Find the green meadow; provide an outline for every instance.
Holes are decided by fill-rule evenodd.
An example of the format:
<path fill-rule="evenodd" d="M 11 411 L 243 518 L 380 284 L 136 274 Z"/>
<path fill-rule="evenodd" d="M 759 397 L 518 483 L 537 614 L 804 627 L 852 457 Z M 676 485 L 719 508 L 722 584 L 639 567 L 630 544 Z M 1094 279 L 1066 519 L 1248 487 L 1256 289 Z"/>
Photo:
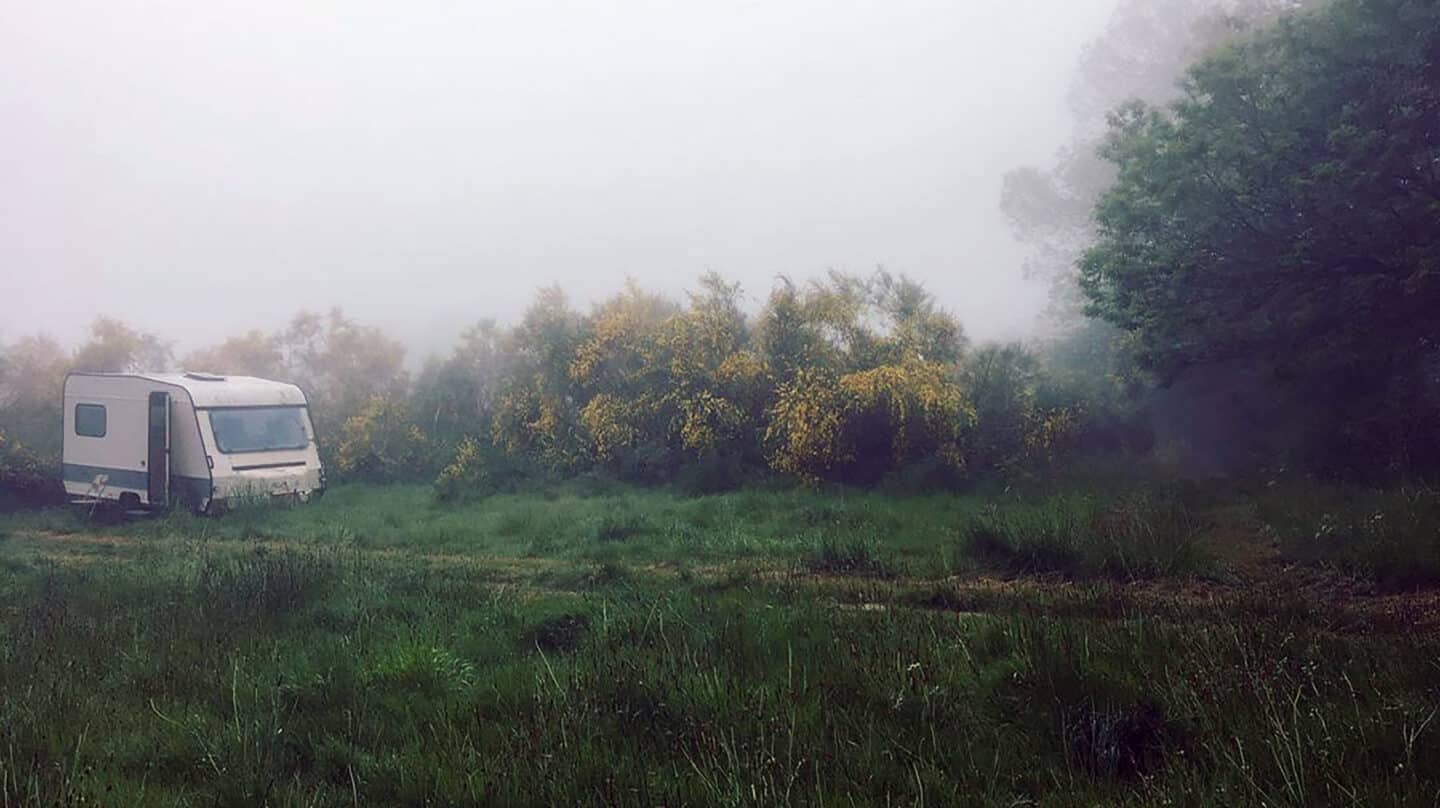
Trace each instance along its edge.
<path fill-rule="evenodd" d="M 699 497 L 597 484 L 438 505 L 427 487 L 342 486 L 317 503 L 283 510 L 244 505 L 221 517 L 169 516 L 131 521 L 80 511 L 32 511 L 0 517 L 0 805 L 616 805 L 1431 805 L 1440 791 L 1436 636 L 1427 591 L 1393 572 L 1396 557 L 1422 562 L 1433 549 L 1434 494 L 1187 487 L 1168 490 L 1006 491 L 935 497 L 781 488 Z M 1379 497 L 1393 529 L 1354 533 Z M 1355 540 L 1299 539 L 1317 525 Z"/>

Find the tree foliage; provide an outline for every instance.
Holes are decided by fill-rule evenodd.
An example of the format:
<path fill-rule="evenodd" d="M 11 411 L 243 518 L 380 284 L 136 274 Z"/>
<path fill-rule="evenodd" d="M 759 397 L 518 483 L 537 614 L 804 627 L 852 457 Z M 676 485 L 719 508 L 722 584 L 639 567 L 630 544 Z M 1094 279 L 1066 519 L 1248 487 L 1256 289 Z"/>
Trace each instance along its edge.
<path fill-rule="evenodd" d="M 340 472 L 353 478 L 381 482 L 422 478 L 433 473 L 435 465 L 427 437 L 415 423 L 404 401 L 380 395 L 371 397 L 362 408 L 343 423 L 336 452 L 336 464 Z"/>
<path fill-rule="evenodd" d="M 834 272 L 804 285 L 781 279 L 755 317 L 745 311 L 741 287 L 709 272 L 683 301 L 670 300 L 631 283 L 586 314 L 575 311 L 557 288 L 542 289 L 520 322 L 509 329 L 485 320 L 464 333 L 448 357 L 429 359 L 413 381 L 405 370 L 403 348 L 377 328 L 355 322 L 340 312 L 298 314 L 279 332 L 250 331 L 187 355 L 183 364 L 221 373 L 262 375 L 297 382 L 309 395 L 325 461 L 338 478 L 388 481 L 435 477 L 441 497 L 513 488 L 523 477 L 572 475 L 592 470 L 650 484 L 691 479 L 702 490 L 716 490 L 769 472 L 805 480 L 872 484 L 917 467 L 939 472 L 954 482 L 968 475 L 1013 471 L 1034 459 L 1024 432 L 1009 442 L 983 437 L 984 430 L 1035 420 L 1033 368 L 1017 361 L 997 372 L 1022 374 L 1027 393 L 976 409 L 963 329 L 919 283 L 882 271 L 865 276 Z M 63 373 L 82 360 L 111 368 L 163 360 L 165 343 L 120 322 L 99 321 L 93 338 L 74 355 L 41 338 L 22 340 L 0 349 L 0 426 L 51 458 L 60 453 L 55 414 Z"/>
<path fill-rule="evenodd" d="M 1407 430 L 1403 421 L 1432 407 L 1402 400 L 1433 389 L 1440 307 L 1440 133 L 1440 6 L 1416 0 L 1339 0 L 1322 10 L 1294 18 L 1201 61 L 1188 73 L 1182 98 L 1164 108 L 1132 103 L 1114 114 L 1104 154 L 1118 169 L 1118 180 L 1096 208 L 1101 239 L 1080 262 L 1083 287 L 1093 312 L 1135 335 L 1140 357 L 1168 379 L 1189 369 L 1229 362 L 1260 363 L 1286 385 L 1301 389 L 1325 411 L 1312 410 L 1311 446 L 1336 445 L 1323 435 L 1363 438 L 1361 457 L 1401 466 L 1435 462 L 1432 418 Z"/>

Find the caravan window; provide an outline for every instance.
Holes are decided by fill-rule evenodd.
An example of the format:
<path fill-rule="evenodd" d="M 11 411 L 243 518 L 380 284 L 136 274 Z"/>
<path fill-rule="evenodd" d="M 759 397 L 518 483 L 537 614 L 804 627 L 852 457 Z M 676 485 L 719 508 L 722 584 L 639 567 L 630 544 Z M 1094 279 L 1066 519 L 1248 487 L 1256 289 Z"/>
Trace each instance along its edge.
<path fill-rule="evenodd" d="M 105 437 L 107 429 L 106 410 L 103 405 L 89 404 L 77 404 L 75 408 L 74 426 L 75 432 L 78 436 L 101 438 Z"/>
<path fill-rule="evenodd" d="M 225 454 L 300 449 L 309 445 L 303 419 L 303 409 L 299 407 L 258 407 L 254 408 L 211 410 L 209 417 L 218 449 Z"/>

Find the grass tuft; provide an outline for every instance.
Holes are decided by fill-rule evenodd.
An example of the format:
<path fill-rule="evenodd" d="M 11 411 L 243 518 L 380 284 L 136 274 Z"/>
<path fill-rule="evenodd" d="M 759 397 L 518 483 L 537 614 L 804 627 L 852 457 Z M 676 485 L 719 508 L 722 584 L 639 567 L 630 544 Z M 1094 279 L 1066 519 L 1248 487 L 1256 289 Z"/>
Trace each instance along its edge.
<path fill-rule="evenodd" d="M 1066 719 L 1067 755 L 1092 776 L 1104 780 L 1134 781 L 1157 775 L 1181 747 L 1182 733 L 1166 716 L 1163 707 L 1150 699 L 1119 707 L 1102 707 L 1089 702 L 1070 712 Z"/>
<path fill-rule="evenodd" d="M 844 539 L 837 539 L 827 535 L 818 542 L 816 547 L 805 559 L 805 565 L 810 571 L 818 574 L 858 576 L 880 578 L 893 578 L 899 573 L 894 563 L 883 556 L 873 539 L 861 536 Z"/>
<path fill-rule="evenodd" d="M 588 632 L 590 625 L 590 619 L 586 614 L 566 613 L 546 617 L 534 625 L 526 634 L 528 644 L 549 652 L 571 652 L 578 648 Z"/>
<path fill-rule="evenodd" d="M 1316 566 L 1329 567 L 1372 582 L 1380 591 L 1393 592 L 1440 586 L 1440 491 L 1428 487 L 1379 490 L 1355 487 L 1309 487 L 1289 487 L 1269 492 L 1259 500 L 1259 509 L 1285 560 Z"/>

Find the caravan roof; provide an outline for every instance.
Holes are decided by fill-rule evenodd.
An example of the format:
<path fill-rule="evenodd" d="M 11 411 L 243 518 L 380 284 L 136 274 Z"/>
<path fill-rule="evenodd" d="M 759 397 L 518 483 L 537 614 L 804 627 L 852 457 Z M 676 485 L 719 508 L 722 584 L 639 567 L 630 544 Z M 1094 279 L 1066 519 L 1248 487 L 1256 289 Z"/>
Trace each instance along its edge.
<path fill-rule="evenodd" d="M 176 373 L 80 374 L 75 375 L 89 375 L 140 378 L 183 388 L 188 392 L 195 406 L 200 408 L 213 407 L 269 405 L 273 406 L 306 405 L 306 399 L 300 388 L 292 384 L 253 377 L 180 372 Z"/>

